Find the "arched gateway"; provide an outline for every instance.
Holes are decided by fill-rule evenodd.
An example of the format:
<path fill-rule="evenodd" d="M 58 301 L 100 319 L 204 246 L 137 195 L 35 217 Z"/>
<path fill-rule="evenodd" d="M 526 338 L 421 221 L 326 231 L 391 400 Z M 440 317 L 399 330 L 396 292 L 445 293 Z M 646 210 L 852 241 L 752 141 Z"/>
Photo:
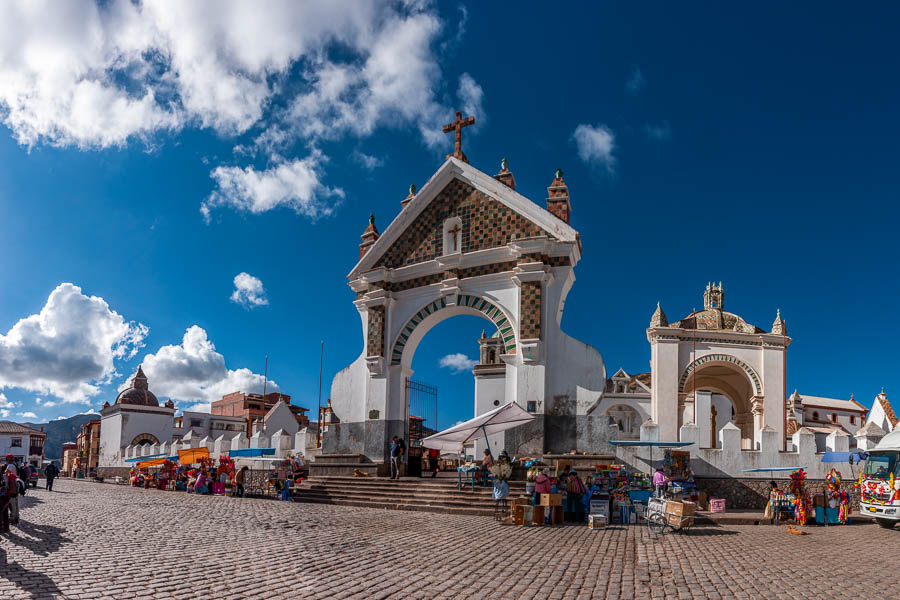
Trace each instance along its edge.
<path fill-rule="evenodd" d="M 571 208 L 567 187 L 559 170 L 549 189 L 546 210 L 515 191 L 514 177 L 505 164 L 493 178 L 471 166 L 460 151 L 449 157 L 417 194 L 413 186 L 392 223 L 380 235 L 372 218 L 362 237 L 359 262 L 347 276 L 361 317 L 365 343 L 362 355 L 332 380 L 329 423 L 323 434 L 323 452 L 364 454 L 373 461 L 382 462 L 391 436 L 405 436 L 407 409 L 404 382 L 411 374 L 412 357 L 421 338 L 440 321 L 461 314 L 479 315 L 491 323 L 502 341 L 500 358 L 504 367 L 503 402 L 516 402 L 540 417 L 531 425 L 510 431 L 503 442 L 508 452 L 563 452 L 593 449 L 592 417 L 587 414 L 603 391 L 606 376 L 602 358 L 595 349 L 564 334 L 559 326 L 566 297 L 575 279 L 573 269 L 581 257 L 581 239 L 569 223 Z"/>

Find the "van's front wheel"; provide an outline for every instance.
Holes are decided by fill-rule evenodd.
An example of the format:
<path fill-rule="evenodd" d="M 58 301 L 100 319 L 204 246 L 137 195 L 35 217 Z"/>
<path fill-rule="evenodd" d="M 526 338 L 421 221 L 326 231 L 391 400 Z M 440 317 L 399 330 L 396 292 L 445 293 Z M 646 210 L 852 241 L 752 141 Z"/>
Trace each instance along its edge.
<path fill-rule="evenodd" d="M 876 522 L 880 527 L 888 529 L 892 529 L 897 521 L 886 519 L 876 518 Z"/>

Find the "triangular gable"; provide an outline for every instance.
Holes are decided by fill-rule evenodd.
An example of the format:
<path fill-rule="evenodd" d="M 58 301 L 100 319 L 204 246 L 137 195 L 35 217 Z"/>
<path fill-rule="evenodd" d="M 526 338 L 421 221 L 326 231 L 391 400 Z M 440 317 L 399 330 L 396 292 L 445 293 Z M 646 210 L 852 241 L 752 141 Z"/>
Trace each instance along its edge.
<path fill-rule="evenodd" d="M 426 209 L 431 202 L 456 179 L 470 186 L 519 215 L 558 241 L 577 243 L 577 233 L 572 227 L 509 187 L 466 163 L 450 157 L 444 163 L 385 230 L 381 236 L 348 275 L 348 279 L 355 279 L 362 273 L 373 269 L 392 246 Z"/>
<path fill-rule="evenodd" d="M 611 379 L 630 379 L 630 375 L 626 372 L 625 372 L 623 368 L 619 368 L 617 372 L 613 375 L 612 375 Z"/>

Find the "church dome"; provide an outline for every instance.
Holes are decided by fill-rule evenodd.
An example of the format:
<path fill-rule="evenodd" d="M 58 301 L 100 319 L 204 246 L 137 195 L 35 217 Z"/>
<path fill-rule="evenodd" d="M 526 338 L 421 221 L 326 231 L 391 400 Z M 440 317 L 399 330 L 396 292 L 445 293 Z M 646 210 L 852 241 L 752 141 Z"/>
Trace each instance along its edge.
<path fill-rule="evenodd" d="M 670 324 L 670 327 L 685 329 L 710 330 L 726 330 L 741 333 L 765 333 L 765 331 L 747 322 L 738 315 L 724 311 L 724 290 L 720 281 L 717 285 L 713 283 L 708 284 L 704 293 L 704 309 L 695 311 L 686 317 L 677 322 Z"/>
<path fill-rule="evenodd" d="M 158 407 L 159 405 L 157 398 L 149 389 L 147 377 L 144 374 L 140 365 L 138 370 L 131 382 L 131 386 L 118 394 L 115 404 L 127 404 Z"/>

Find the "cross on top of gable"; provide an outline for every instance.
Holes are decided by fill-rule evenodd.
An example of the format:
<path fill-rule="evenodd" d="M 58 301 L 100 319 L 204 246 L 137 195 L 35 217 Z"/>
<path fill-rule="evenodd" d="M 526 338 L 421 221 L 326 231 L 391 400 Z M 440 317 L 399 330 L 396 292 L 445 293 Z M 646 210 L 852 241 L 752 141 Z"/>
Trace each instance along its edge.
<path fill-rule="evenodd" d="M 448 154 L 446 158 L 454 157 L 466 163 L 469 162 L 461 147 L 462 132 L 462 128 L 474 124 L 475 120 L 474 116 L 470 116 L 463 119 L 461 111 L 457 111 L 455 121 L 443 126 L 443 132 L 448 133 L 455 130 L 455 138 L 454 151 L 452 154 Z"/>

